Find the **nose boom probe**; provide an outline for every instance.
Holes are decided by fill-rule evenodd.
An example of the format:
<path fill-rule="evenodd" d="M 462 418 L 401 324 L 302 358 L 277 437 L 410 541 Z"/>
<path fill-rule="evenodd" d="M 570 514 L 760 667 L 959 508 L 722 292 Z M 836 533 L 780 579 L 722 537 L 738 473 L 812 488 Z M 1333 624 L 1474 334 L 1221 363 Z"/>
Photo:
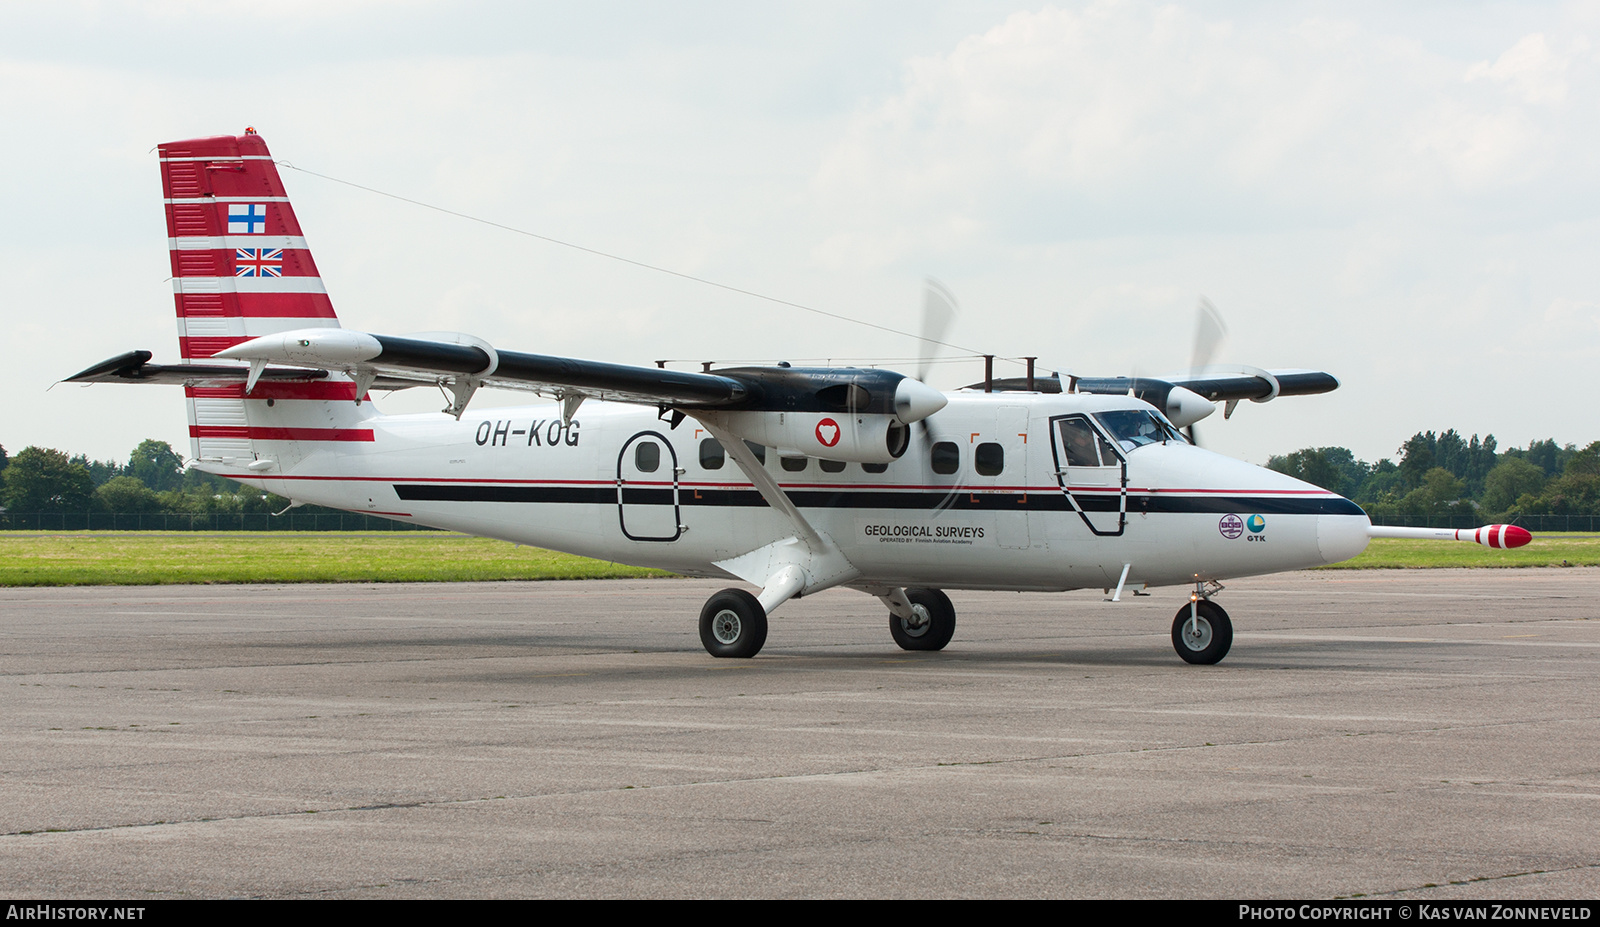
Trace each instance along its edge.
<path fill-rule="evenodd" d="M 1514 525 L 1491 525 L 1474 529 L 1448 529 L 1393 527 L 1372 525 L 1367 528 L 1367 535 L 1372 538 L 1472 541 L 1491 548 L 1504 549 L 1523 547 L 1533 539 L 1531 533 L 1525 529 Z"/>

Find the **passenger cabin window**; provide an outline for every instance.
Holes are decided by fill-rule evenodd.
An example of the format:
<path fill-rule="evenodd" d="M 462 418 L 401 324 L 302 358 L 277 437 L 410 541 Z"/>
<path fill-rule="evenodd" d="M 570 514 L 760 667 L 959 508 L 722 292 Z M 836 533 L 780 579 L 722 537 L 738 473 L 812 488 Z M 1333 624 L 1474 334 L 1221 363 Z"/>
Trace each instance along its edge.
<path fill-rule="evenodd" d="M 938 442 L 932 445 L 931 454 L 931 464 L 933 471 L 937 474 L 955 474 L 959 468 L 960 457 L 958 446 L 952 442 Z"/>
<path fill-rule="evenodd" d="M 661 448 L 655 441 L 643 440 L 635 445 L 635 464 L 638 471 L 647 473 L 656 471 L 660 465 Z"/>
<path fill-rule="evenodd" d="M 762 445 L 756 444 L 747 440 L 744 442 L 760 463 L 765 464 L 766 460 L 766 448 Z"/>
<path fill-rule="evenodd" d="M 864 463 L 862 466 L 863 471 L 869 473 L 885 473 L 888 467 L 887 463 Z"/>
<path fill-rule="evenodd" d="M 1004 468 L 1004 447 L 997 443 L 979 443 L 975 451 L 974 460 L 974 468 L 979 475 L 994 476 L 1001 474 Z"/>
<path fill-rule="evenodd" d="M 780 457 L 782 469 L 789 472 L 801 472 L 806 470 L 810 458 L 802 457 Z"/>
<path fill-rule="evenodd" d="M 1092 427 L 1086 418 L 1079 416 L 1072 416 L 1058 422 L 1062 447 L 1066 456 L 1066 465 L 1073 467 L 1087 467 L 1116 466 L 1119 461 L 1109 445 Z"/>
<path fill-rule="evenodd" d="M 698 453 L 700 466 L 707 470 L 717 470 L 723 468 L 725 461 L 725 450 L 718 440 L 714 438 L 707 438 L 700 441 Z"/>
<path fill-rule="evenodd" d="M 823 459 L 819 461 L 820 468 L 823 472 L 834 473 L 844 472 L 846 466 L 845 462 Z"/>

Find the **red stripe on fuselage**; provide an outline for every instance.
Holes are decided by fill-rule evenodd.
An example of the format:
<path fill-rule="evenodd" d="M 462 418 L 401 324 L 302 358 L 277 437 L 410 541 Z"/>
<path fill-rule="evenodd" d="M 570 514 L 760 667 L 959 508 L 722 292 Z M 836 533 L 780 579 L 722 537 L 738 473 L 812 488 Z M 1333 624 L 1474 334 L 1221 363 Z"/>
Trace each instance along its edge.
<path fill-rule="evenodd" d="M 242 438 L 256 440 L 319 441 L 350 442 L 371 442 L 376 440 L 372 429 L 294 428 L 281 428 L 234 426 L 210 426 L 190 425 L 191 437 Z M 249 478 L 260 478 L 260 474 L 254 474 Z"/>
<path fill-rule="evenodd" d="M 454 484 L 538 485 L 563 486 L 615 486 L 615 480 L 560 480 L 480 478 L 456 478 L 432 476 L 374 476 L 296 475 L 272 475 L 272 479 L 327 481 L 368 481 L 398 483 L 411 482 Z M 965 492 L 1060 493 L 1060 486 L 999 487 L 943 484 L 815 483 L 785 483 L 780 486 L 786 490 L 858 490 L 871 491 L 900 490 L 930 492 Z M 753 484 L 746 482 L 698 482 L 680 481 L 677 485 L 683 490 L 704 489 L 754 489 Z M 1263 495 L 1265 491 L 1246 489 L 1206 491 L 1246 497 Z M 630 485 L 673 485 L 665 480 L 648 483 L 630 481 Z M 231 478 L 261 478 L 259 474 L 218 475 Z M 1145 494 L 1146 490 L 1129 489 L 1129 494 Z M 1098 487 L 1101 492 L 1119 492 Z M 1338 498 L 1332 494 L 1321 493 L 1328 498 Z"/>

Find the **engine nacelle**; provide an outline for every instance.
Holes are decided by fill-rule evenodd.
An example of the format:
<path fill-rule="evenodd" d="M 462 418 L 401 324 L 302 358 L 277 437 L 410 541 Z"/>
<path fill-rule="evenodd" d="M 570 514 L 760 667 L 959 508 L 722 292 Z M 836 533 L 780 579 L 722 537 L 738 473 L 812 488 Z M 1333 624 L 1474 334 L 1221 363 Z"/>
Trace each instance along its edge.
<path fill-rule="evenodd" d="M 801 456 L 860 463 L 888 463 L 900 457 L 909 446 L 910 428 L 893 415 L 866 413 L 798 412 L 729 412 L 720 414 L 720 419 L 728 429 L 747 441 L 773 448 L 782 456 Z"/>

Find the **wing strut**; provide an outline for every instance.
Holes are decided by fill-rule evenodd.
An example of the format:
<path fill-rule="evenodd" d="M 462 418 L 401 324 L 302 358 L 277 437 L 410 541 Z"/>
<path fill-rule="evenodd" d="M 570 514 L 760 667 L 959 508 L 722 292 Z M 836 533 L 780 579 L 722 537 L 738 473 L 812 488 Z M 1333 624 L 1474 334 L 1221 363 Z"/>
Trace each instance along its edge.
<path fill-rule="evenodd" d="M 767 503 L 789 520 L 796 533 L 735 557 L 714 563 L 718 567 L 764 589 L 757 599 L 768 614 L 791 597 L 817 592 L 855 579 L 861 574 L 831 540 L 812 526 L 742 439 L 727 429 L 716 413 L 700 413 L 695 416 L 735 461 Z"/>
<path fill-rule="evenodd" d="M 810 524 L 741 438 L 724 429 L 717 417 L 708 413 L 695 416 L 719 442 L 739 466 L 768 504 L 785 515 L 794 527 L 799 537 L 816 553 L 833 547 Z"/>

